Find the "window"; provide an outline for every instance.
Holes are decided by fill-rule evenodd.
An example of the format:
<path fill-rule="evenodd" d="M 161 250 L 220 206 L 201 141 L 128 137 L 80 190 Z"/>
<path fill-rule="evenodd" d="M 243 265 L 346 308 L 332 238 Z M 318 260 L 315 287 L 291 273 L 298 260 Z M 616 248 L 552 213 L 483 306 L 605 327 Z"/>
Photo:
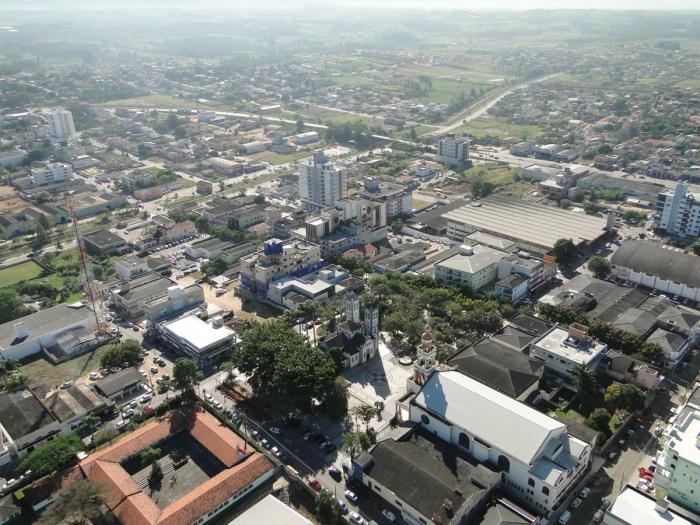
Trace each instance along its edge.
<path fill-rule="evenodd" d="M 427 415 L 423 414 L 421 416 L 421 421 L 424 425 L 428 425 L 430 424 L 430 420 Z"/>
<path fill-rule="evenodd" d="M 505 456 L 500 454 L 497 461 L 497 465 L 499 469 L 507 473 L 509 472 L 510 467 L 510 463 L 509 459 Z"/>
<path fill-rule="evenodd" d="M 463 432 L 459 434 L 458 439 L 458 444 L 462 447 L 469 450 L 470 442 L 469 438 L 466 433 Z"/>
<path fill-rule="evenodd" d="M 550 493 L 549 488 L 544 486 L 542 488 L 542 493 L 545 495 L 549 495 Z"/>
<path fill-rule="evenodd" d="M 529 478 L 528 481 L 528 485 L 532 487 L 536 486 L 535 485 L 535 482 L 533 478 Z"/>

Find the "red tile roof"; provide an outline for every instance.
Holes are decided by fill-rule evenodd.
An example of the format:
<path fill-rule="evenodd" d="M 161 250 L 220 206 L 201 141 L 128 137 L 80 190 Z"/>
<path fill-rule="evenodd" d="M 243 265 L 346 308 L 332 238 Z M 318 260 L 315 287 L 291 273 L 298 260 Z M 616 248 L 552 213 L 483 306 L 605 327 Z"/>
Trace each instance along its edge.
<path fill-rule="evenodd" d="M 106 504 L 124 525 L 189 525 L 212 510 L 240 490 L 273 469 L 271 462 L 264 456 L 251 449 L 245 449 L 245 441 L 207 412 L 195 412 L 187 415 L 187 421 L 182 414 L 151 423 L 129 434 L 113 445 L 94 453 L 80 463 L 80 468 L 90 482 L 98 485 Z M 199 442 L 220 460 L 227 468 L 162 510 L 147 496 L 119 463 L 145 448 L 165 439 L 174 432 L 182 428 L 186 420 L 190 435 Z"/>
<path fill-rule="evenodd" d="M 236 434 L 222 424 L 221 422 L 208 412 L 203 412 L 198 414 L 190 429 L 190 435 L 198 441 L 221 461 L 228 469 L 240 461 L 244 454 L 253 451 L 249 447 L 246 451 L 246 442 Z"/>
<path fill-rule="evenodd" d="M 156 525 L 189 525 L 225 501 L 234 494 L 253 482 L 272 469 L 272 465 L 266 457 L 256 452 L 244 462 L 232 468 L 223 471 L 164 509 Z"/>

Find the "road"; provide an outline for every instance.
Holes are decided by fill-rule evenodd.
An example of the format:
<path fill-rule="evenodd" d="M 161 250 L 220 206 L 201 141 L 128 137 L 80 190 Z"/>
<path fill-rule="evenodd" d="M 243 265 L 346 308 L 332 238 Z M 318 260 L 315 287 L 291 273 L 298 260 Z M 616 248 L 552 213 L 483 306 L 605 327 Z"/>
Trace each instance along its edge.
<path fill-rule="evenodd" d="M 424 136 L 435 136 L 445 134 L 459 127 L 465 123 L 485 115 L 489 109 L 496 105 L 502 99 L 515 91 L 526 87 L 532 84 L 544 81 L 559 74 L 558 72 L 523 82 L 514 86 L 499 88 L 489 92 L 465 109 L 450 118 L 447 123 L 421 135 Z"/>

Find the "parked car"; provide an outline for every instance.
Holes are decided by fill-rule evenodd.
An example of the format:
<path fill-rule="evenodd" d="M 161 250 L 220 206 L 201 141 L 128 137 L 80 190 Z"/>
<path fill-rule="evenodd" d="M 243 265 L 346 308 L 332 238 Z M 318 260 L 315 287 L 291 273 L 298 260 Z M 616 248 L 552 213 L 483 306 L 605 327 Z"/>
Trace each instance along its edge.
<path fill-rule="evenodd" d="M 99 378 L 99 374 L 96 372 L 90 372 L 89 376 L 90 380 L 96 380 Z"/>
<path fill-rule="evenodd" d="M 350 501 L 354 503 L 358 502 L 358 498 L 355 493 L 348 489 L 344 493 L 345 497 Z"/>
<path fill-rule="evenodd" d="M 582 502 L 581 498 L 578 498 L 578 497 L 574 499 L 571 505 L 573 509 L 574 509 L 578 508 L 581 504 Z"/>
<path fill-rule="evenodd" d="M 319 491 L 321 490 L 321 485 L 320 483 L 317 479 L 313 478 L 308 480 L 308 485 L 314 489 L 314 490 Z"/>
<path fill-rule="evenodd" d="M 347 505 L 345 502 L 340 499 L 338 499 L 338 504 L 342 514 L 347 514 L 349 510 Z"/>
<path fill-rule="evenodd" d="M 579 493 L 579 497 L 582 499 L 584 499 L 590 494 L 591 490 L 589 487 L 584 487 Z"/>
<path fill-rule="evenodd" d="M 599 509 L 594 513 L 593 518 L 593 522 L 596 523 L 600 523 L 602 520 L 604 516 L 604 511 L 601 509 Z"/>
<path fill-rule="evenodd" d="M 566 510 L 562 514 L 557 522 L 561 525 L 566 525 L 570 520 L 572 515 L 570 511 Z"/>
<path fill-rule="evenodd" d="M 368 525 L 368 522 L 357 513 L 353 511 L 350 515 L 350 520 L 358 525 Z"/>
<path fill-rule="evenodd" d="M 341 472 L 338 468 L 334 466 L 330 466 L 327 470 L 328 474 L 333 478 L 338 479 L 342 476 Z"/>
<path fill-rule="evenodd" d="M 261 441 L 261 443 L 266 449 L 270 449 L 271 448 L 271 444 L 270 443 L 267 439 L 263 438 Z"/>
<path fill-rule="evenodd" d="M 270 428 L 269 426 L 269 431 L 273 434 L 277 435 L 281 434 L 281 430 L 280 428 L 275 426 L 271 426 Z"/>
<path fill-rule="evenodd" d="M 207 401 L 210 401 L 213 397 L 211 393 L 205 393 L 205 396 L 204 396 Z"/>
<path fill-rule="evenodd" d="M 260 433 L 256 430 L 252 430 L 250 434 L 254 439 L 258 440 L 260 436 Z"/>
<path fill-rule="evenodd" d="M 388 521 L 392 523 L 396 521 L 396 517 L 394 513 L 388 509 L 384 509 L 383 511 L 382 509 L 382 514 Z"/>

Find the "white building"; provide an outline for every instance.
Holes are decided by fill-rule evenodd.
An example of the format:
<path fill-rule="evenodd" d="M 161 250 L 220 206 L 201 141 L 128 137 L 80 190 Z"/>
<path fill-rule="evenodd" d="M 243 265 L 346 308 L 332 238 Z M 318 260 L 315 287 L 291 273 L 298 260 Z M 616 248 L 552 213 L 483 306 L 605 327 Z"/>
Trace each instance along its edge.
<path fill-rule="evenodd" d="M 178 353 L 191 359 L 202 369 L 211 369 L 229 354 L 235 339 L 235 332 L 223 325 L 221 321 L 217 319 L 207 322 L 192 314 L 172 321 L 164 321 L 156 324 L 155 331 L 159 339 Z"/>
<path fill-rule="evenodd" d="M 131 254 L 122 257 L 115 261 L 114 265 L 114 269 L 118 277 L 123 280 L 129 279 L 137 275 L 150 271 L 150 269 L 145 259 L 143 259 L 135 255 Z"/>
<path fill-rule="evenodd" d="M 651 241 L 632 240 L 623 242 L 610 259 L 612 270 L 612 274 L 620 280 L 629 281 L 671 296 L 683 297 L 692 301 L 700 301 L 700 258 L 675 248 L 667 247 Z"/>
<path fill-rule="evenodd" d="M 295 135 L 293 139 L 296 144 L 300 145 L 309 144 L 314 142 L 318 142 L 320 139 L 318 132 L 314 131 L 310 131 Z"/>
<path fill-rule="evenodd" d="M 30 173 L 35 185 L 40 186 L 61 182 L 72 178 L 73 174 L 73 170 L 70 164 L 56 162 L 58 163 L 46 163 L 43 167 L 30 169 Z"/>
<path fill-rule="evenodd" d="M 688 186 L 684 183 L 679 183 L 674 191 L 661 193 L 657 196 L 656 209 L 653 219 L 653 228 L 662 230 L 668 234 L 680 237 L 700 237 L 700 197 L 688 192 Z"/>
<path fill-rule="evenodd" d="M 359 194 L 364 198 L 379 202 L 386 204 L 386 213 L 387 219 L 393 217 L 403 215 L 409 215 L 412 211 L 412 200 L 413 190 L 401 185 L 388 182 L 380 182 L 374 177 L 364 177 L 364 190 Z"/>
<path fill-rule="evenodd" d="M 466 137 L 457 137 L 453 134 L 449 134 L 438 141 L 437 148 L 437 161 L 450 166 L 459 166 L 464 164 L 469 158 L 469 146 L 470 140 Z"/>
<path fill-rule="evenodd" d="M 407 409 L 409 419 L 446 441 L 464 450 L 477 461 L 489 463 L 502 472 L 503 478 L 502 487 L 508 495 L 541 514 L 547 514 L 561 503 L 576 487 L 591 459 L 592 446 L 567 433 L 566 425 L 457 371 L 437 371 L 429 352 L 421 352 L 419 348 L 414 381 L 409 381 L 420 388 L 415 397 L 402 408 L 402 416 Z"/>
<path fill-rule="evenodd" d="M 498 278 L 499 261 L 509 254 L 480 245 L 474 246 L 463 246 L 462 253 L 456 254 L 440 262 L 435 265 L 435 277 L 437 281 L 456 285 L 476 292 L 494 282 Z"/>
<path fill-rule="evenodd" d="M 51 137 L 53 138 L 62 140 L 69 139 L 76 135 L 76 131 L 72 113 L 62 108 L 57 108 L 53 111 L 50 111 L 47 116 L 49 124 Z"/>
<path fill-rule="evenodd" d="M 697 484 L 700 479 L 700 406 L 698 406 L 698 389 L 692 393 L 689 401 L 681 410 L 672 426 L 665 436 L 665 446 L 659 455 L 653 480 L 660 499 L 666 497 L 671 501 L 695 513 L 700 515 L 700 489 Z"/>
<path fill-rule="evenodd" d="M 182 312 L 192 310 L 193 308 L 206 305 L 203 288 L 197 284 L 192 284 L 186 287 L 175 285 L 169 287 L 165 296 L 157 298 L 144 304 L 144 311 L 146 318 L 150 323 L 154 323 L 164 319 L 171 318 L 176 315 L 180 315 Z"/>
<path fill-rule="evenodd" d="M 336 202 L 346 196 L 347 192 L 346 172 L 328 160 L 322 151 L 318 151 L 313 154 L 313 159 L 299 163 L 299 182 L 300 196 L 303 203 L 311 209 L 318 209 L 335 206 Z"/>
<path fill-rule="evenodd" d="M 539 340 L 533 344 L 531 351 L 532 355 L 544 361 L 546 367 L 560 375 L 570 379 L 575 378 L 575 370 L 577 366 L 583 365 L 592 370 L 596 369 L 600 363 L 607 349 L 607 345 L 597 342 L 588 336 L 588 327 L 573 322 L 567 330 L 556 328 L 552 330 Z"/>
<path fill-rule="evenodd" d="M 666 505 L 657 501 L 652 497 L 628 485 L 614 501 L 606 511 L 602 521 L 603 525 L 689 525 L 693 522 L 668 509 Z"/>

